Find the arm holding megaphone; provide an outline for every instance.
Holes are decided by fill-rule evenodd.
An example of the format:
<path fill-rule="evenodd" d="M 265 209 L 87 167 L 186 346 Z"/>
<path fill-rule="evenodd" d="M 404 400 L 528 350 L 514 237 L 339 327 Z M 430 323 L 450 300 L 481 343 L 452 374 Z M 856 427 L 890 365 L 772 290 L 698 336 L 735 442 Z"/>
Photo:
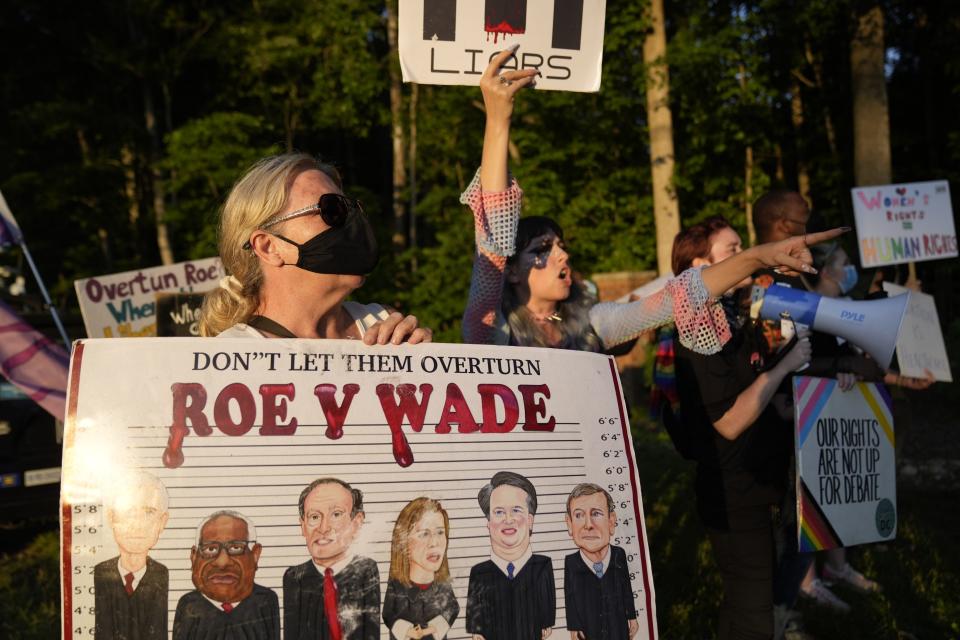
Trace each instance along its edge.
<path fill-rule="evenodd" d="M 827 231 L 792 237 L 781 241 L 762 244 L 747 249 L 716 264 L 703 268 L 702 279 L 709 293 L 715 297 L 719 297 L 755 272 L 765 268 L 772 268 L 789 275 L 799 272 L 814 274 L 818 272 L 812 266 L 812 257 L 809 246 L 833 239 L 848 231 L 850 227 L 842 227 Z"/>
<path fill-rule="evenodd" d="M 751 385 L 738 395 L 734 405 L 720 418 L 713 423 L 714 428 L 726 439 L 734 440 L 756 421 L 771 400 L 778 387 L 787 376 L 809 362 L 811 354 L 810 338 L 805 336 L 796 338 L 794 343 L 773 367 L 758 376 Z"/>

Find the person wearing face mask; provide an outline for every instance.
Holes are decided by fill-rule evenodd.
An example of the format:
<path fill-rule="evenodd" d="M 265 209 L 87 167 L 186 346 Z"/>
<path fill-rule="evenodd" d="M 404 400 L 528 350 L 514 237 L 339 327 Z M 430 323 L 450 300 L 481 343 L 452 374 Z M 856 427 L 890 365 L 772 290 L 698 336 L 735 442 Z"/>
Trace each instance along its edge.
<path fill-rule="evenodd" d="M 697 513 L 706 528 L 724 587 L 717 633 L 719 638 L 770 638 L 773 634 L 774 543 L 778 525 L 778 508 L 785 495 L 792 442 L 791 425 L 782 421 L 770 402 L 779 385 L 810 359 L 810 342 L 802 336 L 776 360 L 766 358 L 762 336 L 746 313 L 742 300 L 751 283 L 749 276 L 732 287 L 723 298 L 723 308 L 734 335 L 718 354 L 700 355 L 676 340 L 674 361 L 680 413 L 676 418 L 686 435 L 687 455 L 697 461 L 695 488 Z M 675 239 L 672 260 L 675 272 L 704 264 L 714 264 L 742 251 L 739 235 L 721 218 L 715 217 L 681 231 Z"/>
<path fill-rule="evenodd" d="M 468 343 L 537 346 L 595 351 L 610 349 L 675 318 L 681 342 L 703 353 L 715 353 L 731 335 L 716 297 L 761 267 L 810 271 L 808 246 L 838 236 L 843 230 L 792 237 L 781 242 L 750 249 L 706 269 L 680 274 L 658 293 L 631 303 L 594 303 L 574 276 L 561 228 L 553 219 L 538 216 L 520 219 L 523 192 L 509 174 L 507 162 L 511 116 L 517 91 L 535 84 L 537 69 L 505 70 L 501 67 L 517 52 L 517 45 L 494 56 L 479 82 L 487 114 L 481 167 L 460 199 L 474 213 L 476 248 L 470 292 L 463 318 L 463 339 Z"/>
<path fill-rule="evenodd" d="M 359 201 L 343 195 L 339 173 L 331 166 L 303 153 L 288 153 L 259 160 L 234 185 L 221 211 L 219 230 L 220 257 L 225 271 L 230 274 L 221 280 L 220 287 L 206 294 L 201 315 L 200 328 L 202 336 L 245 337 L 330 338 L 362 339 L 365 344 L 409 343 L 430 342 L 431 330 L 419 326 L 416 317 L 389 311 L 379 304 L 362 304 L 345 301 L 377 264 L 379 255 L 374 233 Z"/>

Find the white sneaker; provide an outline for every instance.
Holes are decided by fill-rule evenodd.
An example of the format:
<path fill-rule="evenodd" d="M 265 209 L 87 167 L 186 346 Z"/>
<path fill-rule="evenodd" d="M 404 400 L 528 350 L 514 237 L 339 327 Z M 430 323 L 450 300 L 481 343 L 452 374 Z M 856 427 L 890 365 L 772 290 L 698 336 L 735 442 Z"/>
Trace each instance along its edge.
<path fill-rule="evenodd" d="M 880 585 L 876 582 L 866 577 L 861 573 L 851 567 L 850 563 L 845 563 L 840 571 L 832 569 L 828 563 L 824 563 L 822 573 L 825 581 L 836 582 L 843 582 L 859 591 L 867 593 L 880 591 Z"/>
<path fill-rule="evenodd" d="M 838 612 L 843 613 L 849 612 L 851 607 L 845 602 L 832 593 L 819 579 L 814 579 L 809 585 L 801 586 L 800 595 L 811 599 L 820 605 Z"/>

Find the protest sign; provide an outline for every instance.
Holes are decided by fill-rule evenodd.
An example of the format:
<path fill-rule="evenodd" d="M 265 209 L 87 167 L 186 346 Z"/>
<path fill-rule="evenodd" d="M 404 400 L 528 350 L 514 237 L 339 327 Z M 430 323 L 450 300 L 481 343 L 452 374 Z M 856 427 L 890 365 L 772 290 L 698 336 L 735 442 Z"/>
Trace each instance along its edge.
<path fill-rule="evenodd" d="M 156 336 L 157 310 L 156 294 L 160 293 L 206 292 L 216 287 L 223 274 L 219 258 L 208 258 L 169 265 L 83 279 L 75 281 L 75 288 L 87 334 L 90 338 Z"/>
<path fill-rule="evenodd" d="M 605 11 L 605 0 L 408 0 L 400 0 L 398 24 L 400 62 L 404 81 L 439 85 L 477 85 L 491 58 L 498 52 L 514 44 L 521 45 L 517 54 L 504 65 L 505 69 L 538 68 L 543 75 L 537 78 L 537 88 L 587 92 L 600 91 Z"/>
<path fill-rule="evenodd" d="M 933 181 L 863 187 L 856 187 L 851 190 L 862 267 L 868 267 L 958 257 L 958 250 L 948 181 Z"/>
<path fill-rule="evenodd" d="M 884 282 L 882 287 L 890 296 L 910 295 L 910 300 L 904 316 L 896 347 L 899 369 L 902 375 L 918 378 L 925 377 L 928 369 L 938 381 L 952 382 L 952 374 L 934 298 L 930 295 L 908 289 L 892 283 Z"/>
<path fill-rule="evenodd" d="M 876 383 L 858 383 L 849 392 L 840 390 L 835 379 L 797 376 L 793 378 L 797 464 L 798 537 L 800 552 L 813 551 L 893 539 L 897 530 L 894 431 L 890 398 L 884 386 Z"/>
<path fill-rule="evenodd" d="M 199 322 L 203 301 L 205 297 L 205 293 L 157 293 L 156 321 L 157 337 L 196 337 L 200 335 Z"/>
<path fill-rule="evenodd" d="M 400 585 L 391 572 L 391 557 L 408 568 L 447 565 L 450 581 L 442 580 L 442 569 L 418 579 L 447 603 L 431 622 L 437 637 L 468 638 L 467 624 L 486 629 L 490 582 L 516 570 L 516 580 L 536 580 L 523 611 L 500 612 L 495 621 L 533 620 L 566 637 L 568 620 L 600 615 L 600 610 L 582 610 L 601 597 L 600 584 L 577 547 L 606 556 L 613 595 L 603 592 L 608 615 L 623 624 L 636 613 L 640 638 L 657 638 L 654 594 L 641 497 L 627 417 L 613 358 L 564 350 L 436 344 L 370 348 L 354 341 L 153 338 L 134 341 L 80 340 L 73 351 L 65 438 L 62 504 L 62 579 L 64 637 L 89 637 L 97 627 L 129 625 L 121 573 L 127 556 L 149 557 L 141 585 L 154 573 L 152 602 L 162 601 L 148 626 L 163 633 L 203 622 L 210 602 L 197 593 L 232 602 L 233 613 L 259 611 L 246 637 L 276 637 L 282 624 L 286 638 L 297 638 L 305 626 L 303 604 L 327 579 L 310 559 L 335 568 L 339 606 L 364 593 L 371 598 L 340 615 L 345 637 L 390 637 L 382 618 L 392 619 Z M 423 527 L 434 551 L 423 558 L 415 554 L 415 540 L 395 531 L 420 496 L 437 500 L 448 515 Z M 607 492 L 614 508 L 615 525 L 605 515 L 608 503 L 602 492 L 573 497 L 572 534 L 566 517 L 568 496 L 582 483 L 594 483 Z M 297 506 L 302 491 L 319 478 L 335 478 L 362 493 L 362 513 L 353 514 L 358 498 L 339 484 L 327 482 L 305 492 L 303 521 Z M 229 514 L 198 530 L 205 518 L 224 508 L 241 513 L 257 530 Z M 246 572 L 207 574 L 211 562 L 229 565 L 232 557 Z M 340 512 L 313 510 L 321 491 L 331 505 L 346 495 Z M 498 565 L 490 549 L 508 549 L 522 560 Z M 320 561 L 332 557 L 337 544 L 347 567 Z M 569 610 L 566 589 L 586 588 Z M 254 589 L 249 597 L 228 594 L 238 583 Z M 320 600 L 310 608 L 315 619 L 330 605 Z M 489 523 L 481 505 L 486 484 L 498 485 L 486 494 Z M 136 527 L 125 521 L 126 513 L 137 514 Z M 191 555 L 199 534 L 205 544 Z M 573 538 L 588 529 L 593 537 Z"/>

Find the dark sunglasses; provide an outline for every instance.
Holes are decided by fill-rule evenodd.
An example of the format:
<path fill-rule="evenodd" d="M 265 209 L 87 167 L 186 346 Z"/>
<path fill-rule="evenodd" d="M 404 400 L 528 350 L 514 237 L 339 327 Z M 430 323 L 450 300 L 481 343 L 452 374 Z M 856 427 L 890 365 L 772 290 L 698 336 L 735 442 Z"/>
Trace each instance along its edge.
<path fill-rule="evenodd" d="M 264 230 L 288 220 L 318 211 L 321 218 L 326 224 L 333 228 L 342 226 L 351 212 L 363 213 L 362 204 L 359 200 L 347 197 L 340 194 L 328 193 L 322 195 L 317 203 L 280 216 L 269 221 L 258 228 Z M 252 248 L 249 239 L 243 246 L 244 251 Z"/>

